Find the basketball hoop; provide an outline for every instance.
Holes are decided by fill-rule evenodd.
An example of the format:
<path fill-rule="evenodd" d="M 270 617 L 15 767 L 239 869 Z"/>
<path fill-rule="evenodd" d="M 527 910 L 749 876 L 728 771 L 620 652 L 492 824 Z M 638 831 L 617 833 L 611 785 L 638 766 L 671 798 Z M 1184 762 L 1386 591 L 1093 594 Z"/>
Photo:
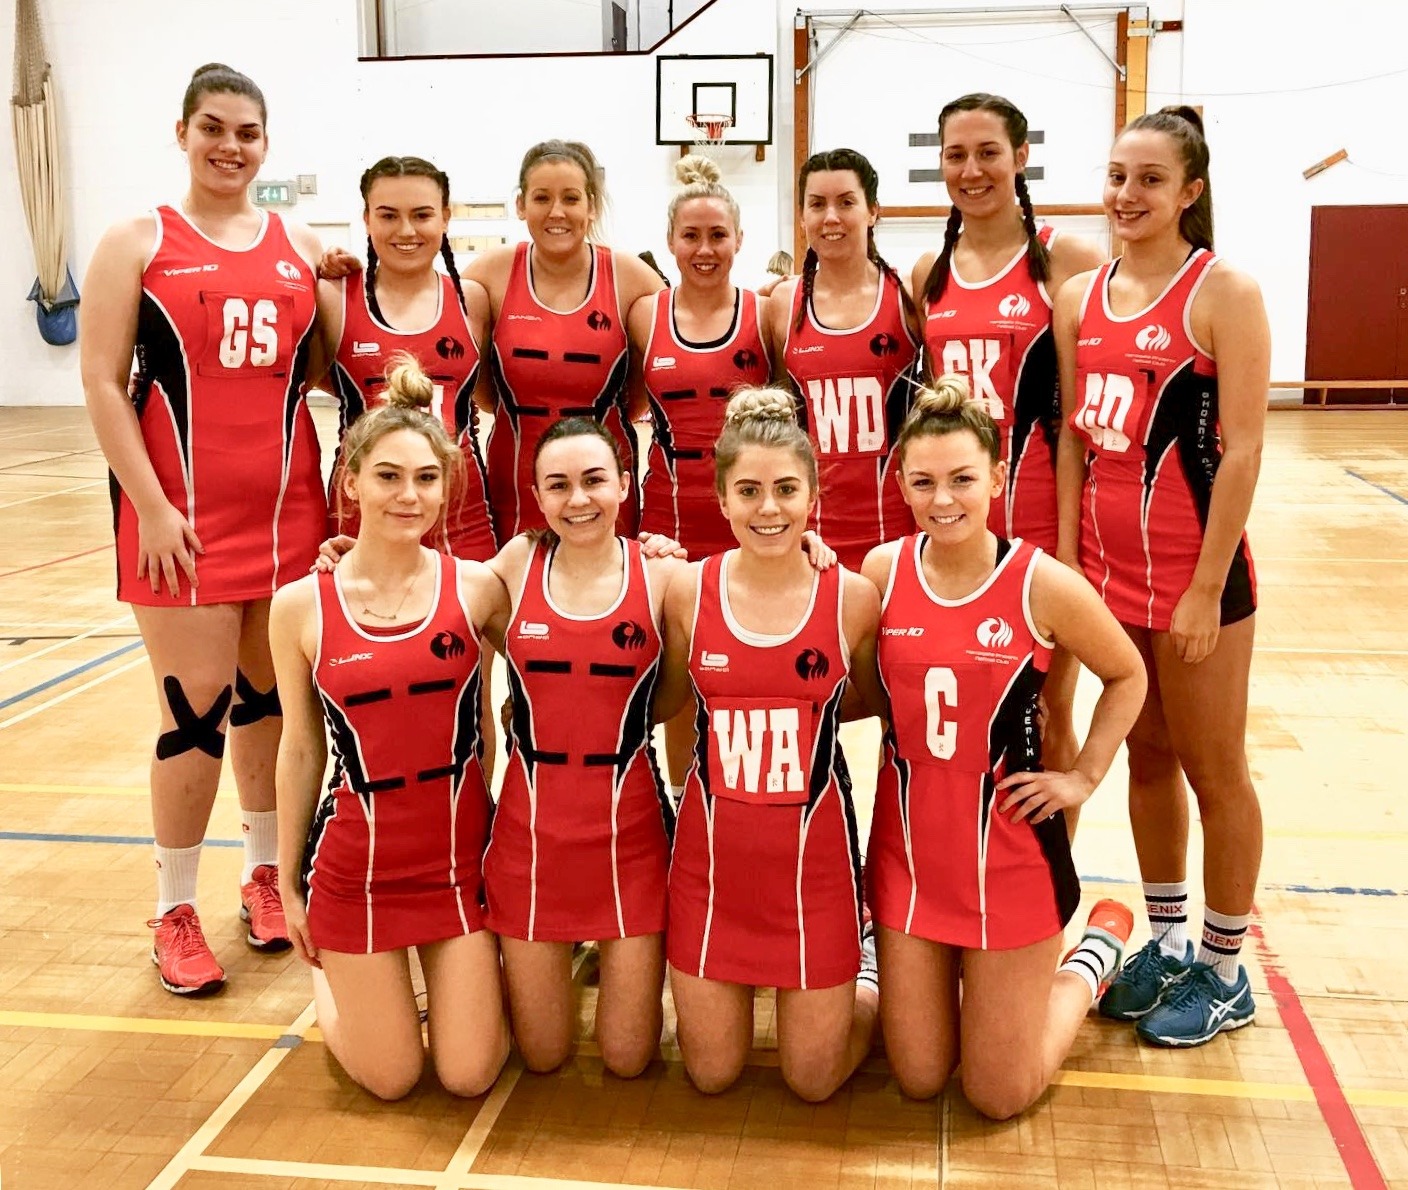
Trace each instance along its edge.
<path fill-rule="evenodd" d="M 701 147 L 718 146 L 725 144 L 725 134 L 735 121 L 731 115 L 707 113 L 689 113 L 684 119 L 695 129 L 694 144 Z"/>

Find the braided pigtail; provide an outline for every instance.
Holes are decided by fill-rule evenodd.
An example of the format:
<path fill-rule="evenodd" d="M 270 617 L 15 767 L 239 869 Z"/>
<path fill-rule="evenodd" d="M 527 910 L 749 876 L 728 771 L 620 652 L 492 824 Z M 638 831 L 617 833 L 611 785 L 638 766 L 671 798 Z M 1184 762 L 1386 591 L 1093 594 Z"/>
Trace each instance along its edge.
<path fill-rule="evenodd" d="M 365 273 L 365 291 L 370 312 L 378 322 L 385 323 L 375 292 L 375 281 L 378 268 L 378 259 L 372 239 L 369 234 L 367 244 L 367 265 Z"/>
<path fill-rule="evenodd" d="M 442 236 L 440 255 L 445 265 L 448 274 L 454 285 L 455 292 L 463 311 L 467 313 L 467 304 L 463 292 L 461 279 L 454 261 L 453 251 L 447 233 Z"/>
<path fill-rule="evenodd" d="M 907 324 L 912 325 L 918 317 L 914 304 L 896 269 L 879 254 L 873 227 L 868 231 L 867 248 L 867 258 L 876 265 L 882 274 L 895 282 L 899 293 Z"/>
<path fill-rule="evenodd" d="M 1045 244 L 1040 240 L 1024 173 L 1019 170 L 1015 176 L 1015 189 L 1022 213 L 1023 226 L 1028 238 L 1027 260 L 1029 272 L 1033 279 L 1042 282 L 1049 280 L 1050 274 L 1050 254 Z"/>
<path fill-rule="evenodd" d="M 945 291 L 950 273 L 952 256 L 962 224 L 962 215 L 957 206 L 952 205 L 946 225 L 943 245 L 926 279 L 921 300 L 926 305 L 937 301 Z"/>
<path fill-rule="evenodd" d="M 793 330 L 800 330 L 807 311 L 811 305 L 816 274 L 819 266 L 819 261 L 815 250 L 809 246 L 804 261 L 801 280 L 802 297 L 793 326 Z"/>

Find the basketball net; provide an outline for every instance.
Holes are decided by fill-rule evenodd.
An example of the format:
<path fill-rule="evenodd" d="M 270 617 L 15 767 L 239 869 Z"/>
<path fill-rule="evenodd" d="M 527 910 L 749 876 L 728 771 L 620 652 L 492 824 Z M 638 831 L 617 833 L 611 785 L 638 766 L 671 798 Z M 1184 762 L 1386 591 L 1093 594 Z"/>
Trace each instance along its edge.
<path fill-rule="evenodd" d="M 720 146 L 724 144 L 726 132 L 733 124 L 733 118 L 729 115 L 709 113 L 691 113 L 685 116 L 686 120 L 695 131 L 694 144 L 699 148 Z"/>

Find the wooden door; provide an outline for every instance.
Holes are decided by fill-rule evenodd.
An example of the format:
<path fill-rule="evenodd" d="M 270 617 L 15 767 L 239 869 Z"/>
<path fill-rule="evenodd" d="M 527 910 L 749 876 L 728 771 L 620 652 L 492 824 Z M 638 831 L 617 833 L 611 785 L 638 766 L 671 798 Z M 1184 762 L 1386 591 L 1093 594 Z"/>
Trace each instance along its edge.
<path fill-rule="evenodd" d="M 1367 380 L 1408 378 L 1408 205 L 1312 207 L 1306 365 L 1306 380 Z M 1328 402 L 1369 404 L 1408 403 L 1407 387 L 1376 390 L 1329 389 Z M 1307 391 L 1307 402 L 1319 397 Z"/>

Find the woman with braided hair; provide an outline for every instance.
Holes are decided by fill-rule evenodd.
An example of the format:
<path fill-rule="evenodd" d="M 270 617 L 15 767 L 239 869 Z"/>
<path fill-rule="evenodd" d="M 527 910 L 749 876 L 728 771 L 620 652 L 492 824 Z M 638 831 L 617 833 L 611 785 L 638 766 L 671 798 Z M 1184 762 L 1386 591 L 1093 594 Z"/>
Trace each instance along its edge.
<path fill-rule="evenodd" d="M 800 278 L 782 282 L 769 299 L 766 322 L 778 354 L 776 373 L 788 375 L 798 397 L 799 418 L 817 450 L 821 491 L 812 523 L 846 566 L 858 569 L 868 550 L 902 530 L 907 520 L 895 473 L 893 442 L 909 406 L 919 346 L 918 319 L 902 279 L 877 251 L 873 230 L 879 217 L 877 172 L 863 154 L 844 148 L 814 154 L 803 166 L 798 181 L 799 204 L 808 248 Z"/>
<path fill-rule="evenodd" d="M 488 408 L 487 386 L 482 375 L 480 345 L 486 341 L 489 321 L 489 296 L 477 282 L 460 280 L 447 235 L 450 187 L 448 176 L 423 158 L 387 156 L 365 170 L 360 181 L 367 235 L 367 270 L 319 284 L 319 313 L 333 380 L 341 405 L 341 433 L 385 397 L 387 364 L 394 353 L 407 351 L 418 359 L 435 388 L 430 411 L 458 442 L 466 463 L 466 490 L 446 517 L 441 540 L 425 543 L 459 557 L 485 561 L 497 551 L 488 502 L 485 470 L 478 443 L 476 396 Z M 357 535 L 356 508 L 345 506 L 332 494 L 337 532 Z M 444 264 L 445 274 L 434 268 L 437 255 Z"/>
<path fill-rule="evenodd" d="M 932 377 L 951 372 L 969 377 L 974 397 L 983 400 L 1001 435 L 1000 458 L 1006 463 L 1006 487 L 991 503 L 990 528 L 1001 537 L 1023 539 L 1055 556 L 1058 547 L 1055 455 L 1061 421 L 1056 355 L 1051 328 L 1053 297 L 1068 278 L 1099 265 L 1102 253 L 1088 242 L 1036 224 L 1024 172 L 1029 150 L 1026 116 L 1005 97 L 973 92 L 946 103 L 939 116 L 942 170 L 951 206 L 942 249 L 920 257 L 912 273 L 914 292 L 923 311 L 926 372 Z M 1044 744 L 1048 763 L 1065 770 L 1077 754 L 1071 706 L 1079 668 L 1064 650 L 1056 650 L 1044 688 Z M 1073 833 L 1078 808 L 1066 816 Z"/>

